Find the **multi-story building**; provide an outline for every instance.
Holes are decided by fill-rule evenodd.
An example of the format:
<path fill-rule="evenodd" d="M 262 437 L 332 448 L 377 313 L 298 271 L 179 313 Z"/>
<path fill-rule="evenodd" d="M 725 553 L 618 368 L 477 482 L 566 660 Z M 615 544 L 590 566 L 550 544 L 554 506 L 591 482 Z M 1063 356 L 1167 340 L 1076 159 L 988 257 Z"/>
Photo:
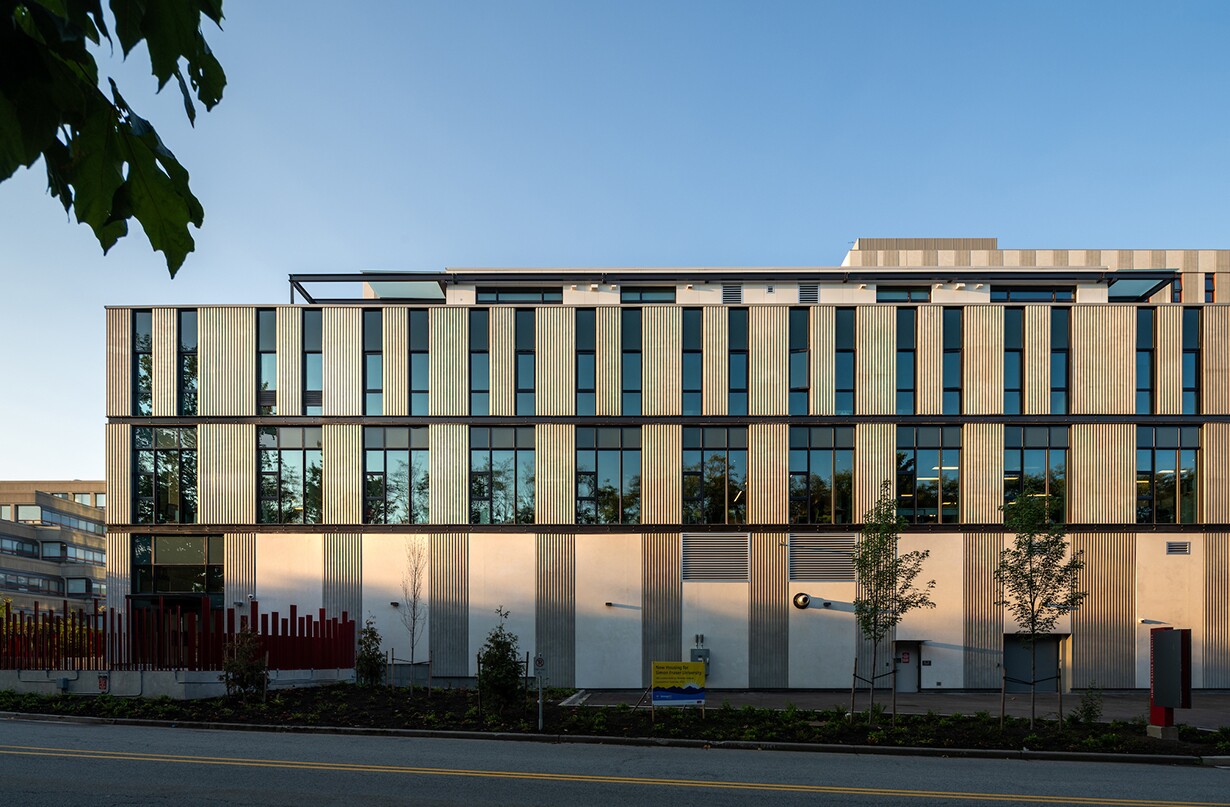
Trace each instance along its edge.
<path fill-rule="evenodd" d="M 292 305 L 109 308 L 108 316 L 108 603 L 123 610 L 157 597 L 233 604 L 256 598 L 265 612 L 290 606 L 373 616 L 398 657 L 408 657 L 402 584 L 415 554 L 424 554 L 428 628 L 417 658 L 430 655 L 436 677 L 471 677 L 477 650 L 502 607 L 523 648 L 542 652 L 555 685 L 642 687 L 651 661 L 684 659 L 699 644 L 710 650 L 712 687 L 847 687 L 858 642 L 852 615 L 855 584 L 848 554 L 860 521 L 887 480 L 909 525 L 902 546 L 931 550 L 923 576 L 936 579 L 936 609 L 909 613 L 892 639 L 903 689 L 997 688 L 1021 650 L 998 599 L 992 573 L 1005 540 L 1000 507 L 1015 496 L 1049 493 L 1084 559 L 1086 602 L 1044 645 L 1073 686 L 1147 687 L 1149 627 L 1166 624 L 1193 629 L 1195 686 L 1230 685 L 1230 250 L 1001 250 L 994 239 L 861 239 L 838 268 L 454 270 L 437 273 L 291 276 Z M 318 285 L 346 282 L 363 293 L 329 298 Z M 809 608 L 791 605 L 797 593 L 811 594 Z"/>
<path fill-rule="evenodd" d="M 32 609 L 35 603 L 59 611 L 66 599 L 71 608 L 93 609 L 92 601 L 106 599 L 104 510 L 106 497 L 104 481 L 0 481 L 0 603 L 9 600 L 11 609 L 23 611 Z"/>

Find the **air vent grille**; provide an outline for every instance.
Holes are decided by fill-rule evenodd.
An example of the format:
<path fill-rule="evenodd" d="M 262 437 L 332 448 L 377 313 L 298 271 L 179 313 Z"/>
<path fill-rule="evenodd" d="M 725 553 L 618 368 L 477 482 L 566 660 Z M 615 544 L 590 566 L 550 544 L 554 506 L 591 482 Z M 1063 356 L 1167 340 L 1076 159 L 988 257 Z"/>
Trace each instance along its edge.
<path fill-rule="evenodd" d="M 682 539 L 682 579 L 686 581 L 705 581 L 746 582 L 749 578 L 749 551 L 747 534 L 683 534 Z"/>
<path fill-rule="evenodd" d="M 818 284 L 800 284 L 799 289 L 799 300 L 801 304 L 818 304 Z"/>
<path fill-rule="evenodd" d="M 743 303 L 743 288 L 741 284 L 722 284 L 722 303 L 729 305 L 738 305 Z"/>
<path fill-rule="evenodd" d="M 855 535 L 791 535 L 789 539 L 789 575 L 791 581 L 855 581 L 852 557 L 855 543 Z"/>
<path fill-rule="evenodd" d="M 1191 555 L 1191 546 L 1190 542 L 1182 541 L 1175 541 L 1166 543 L 1166 553 L 1169 555 Z"/>

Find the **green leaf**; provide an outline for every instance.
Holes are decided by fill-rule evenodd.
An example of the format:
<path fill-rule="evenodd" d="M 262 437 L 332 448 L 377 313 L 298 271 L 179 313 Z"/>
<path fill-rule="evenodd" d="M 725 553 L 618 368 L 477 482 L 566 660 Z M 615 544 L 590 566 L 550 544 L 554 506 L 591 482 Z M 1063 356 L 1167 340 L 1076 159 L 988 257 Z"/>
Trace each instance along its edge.
<path fill-rule="evenodd" d="M 145 36 L 143 28 L 144 17 L 146 12 L 146 0 L 110 0 L 110 6 L 115 21 L 116 35 L 120 42 L 122 51 L 125 58 L 132 50 Z"/>

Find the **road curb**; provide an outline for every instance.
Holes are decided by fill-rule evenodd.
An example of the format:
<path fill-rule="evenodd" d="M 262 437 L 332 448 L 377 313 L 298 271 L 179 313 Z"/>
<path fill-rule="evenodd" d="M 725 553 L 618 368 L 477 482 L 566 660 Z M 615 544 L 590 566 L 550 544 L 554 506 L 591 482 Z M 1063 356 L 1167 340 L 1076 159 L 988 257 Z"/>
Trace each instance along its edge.
<path fill-rule="evenodd" d="M 882 755 L 895 755 L 961 758 L 1001 759 L 1206 766 L 1230 766 L 1230 756 L 1210 756 L 1127 754 L 996 749 L 973 749 L 746 741 L 583 735 L 537 734 L 448 730 L 317 726 L 138 719 L 0 711 L 0 718 L 46 722 L 116 725 L 183 729 L 428 738 L 631 746 Z"/>

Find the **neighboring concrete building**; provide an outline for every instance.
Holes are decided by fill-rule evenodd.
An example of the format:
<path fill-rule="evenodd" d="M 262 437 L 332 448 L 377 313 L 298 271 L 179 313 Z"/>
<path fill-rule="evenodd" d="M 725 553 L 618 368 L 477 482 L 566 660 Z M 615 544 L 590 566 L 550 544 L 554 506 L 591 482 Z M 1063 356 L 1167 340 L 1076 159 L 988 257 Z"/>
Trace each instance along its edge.
<path fill-rule="evenodd" d="M 14 609 L 29 610 L 36 602 L 59 611 L 67 598 L 71 608 L 93 609 L 92 601 L 106 599 L 105 564 L 105 482 L 73 480 L 0 482 L 0 602 L 9 599 Z"/>
<path fill-rule="evenodd" d="M 415 546 L 427 556 L 429 631 L 416 655 L 431 656 L 436 678 L 473 676 L 476 652 L 503 606 L 523 648 L 544 653 L 552 684 L 591 687 L 641 687 L 652 660 L 678 660 L 699 643 L 712 652 L 711 687 L 847 688 L 858 643 L 851 616 L 855 585 L 848 555 L 861 517 L 888 479 L 911 526 L 903 546 L 932 550 L 924 575 L 935 578 L 937 609 L 908 614 L 893 639 L 903 689 L 999 688 L 1002 663 L 1015 670 L 1021 650 L 997 600 L 992 572 L 1004 541 L 1000 505 L 1015 495 L 1050 492 L 1088 564 L 1081 581 L 1089 600 L 1046 644 L 1074 686 L 1147 687 L 1149 627 L 1160 624 L 1193 628 L 1195 686 L 1230 687 L 1230 263 L 1230 250 L 1001 250 L 994 239 L 860 239 L 838 268 L 454 270 L 439 273 L 291 276 L 304 305 L 108 308 L 107 441 L 109 605 L 123 610 L 158 597 L 232 604 L 256 598 L 264 611 L 304 608 L 372 615 L 399 658 L 408 658 L 402 582 Z M 363 291 L 343 300 L 311 293 L 319 284 L 346 282 Z M 791 607 L 799 592 L 812 595 L 811 608 Z"/>

